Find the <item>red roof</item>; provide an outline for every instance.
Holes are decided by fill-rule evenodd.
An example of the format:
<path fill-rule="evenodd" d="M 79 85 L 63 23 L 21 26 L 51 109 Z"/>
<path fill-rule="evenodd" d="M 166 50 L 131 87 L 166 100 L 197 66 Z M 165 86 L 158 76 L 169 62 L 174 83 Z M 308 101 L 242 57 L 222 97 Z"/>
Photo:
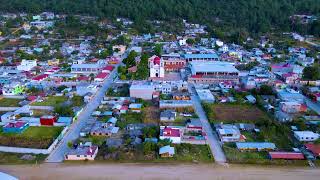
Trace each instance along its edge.
<path fill-rule="evenodd" d="M 89 79 L 89 77 L 87 76 L 81 76 L 76 79 L 79 81 L 88 81 Z"/>
<path fill-rule="evenodd" d="M 107 70 L 111 71 L 115 68 L 112 66 L 107 66 L 103 68 L 103 70 Z"/>
<path fill-rule="evenodd" d="M 290 152 L 269 152 L 269 157 L 270 155 L 271 159 L 290 159 L 301 160 L 305 159 L 303 154 L 302 153 Z"/>
<path fill-rule="evenodd" d="M 160 57 L 156 56 L 153 61 L 155 63 L 153 64 L 157 64 L 160 65 L 160 61 L 161 61 Z"/>
<path fill-rule="evenodd" d="M 104 79 L 110 74 L 106 73 L 100 73 L 95 77 L 100 79 Z"/>
<path fill-rule="evenodd" d="M 163 136 L 170 137 L 180 137 L 180 130 L 178 129 L 168 128 L 164 128 L 163 131 Z"/>
<path fill-rule="evenodd" d="M 119 109 L 122 110 L 128 110 L 128 106 L 123 106 Z"/>
<path fill-rule="evenodd" d="M 48 78 L 49 75 L 47 74 L 43 74 L 39 75 L 33 78 L 33 79 L 31 80 L 40 81 L 44 79 Z"/>
<path fill-rule="evenodd" d="M 8 128 L 19 128 L 23 127 L 26 123 L 27 122 L 18 121 L 16 122 L 10 122 L 3 127 Z"/>
<path fill-rule="evenodd" d="M 37 99 L 37 96 L 29 96 L 28 95 L 27 100 L 32 101 L 33 101 Z"/>
<path fill-rule="evenodd" d="M 304 146 L 316 156 L 320 156 L 320 145 L 319 144 L 317 145 L 309 143 L 304 145 Z"/>

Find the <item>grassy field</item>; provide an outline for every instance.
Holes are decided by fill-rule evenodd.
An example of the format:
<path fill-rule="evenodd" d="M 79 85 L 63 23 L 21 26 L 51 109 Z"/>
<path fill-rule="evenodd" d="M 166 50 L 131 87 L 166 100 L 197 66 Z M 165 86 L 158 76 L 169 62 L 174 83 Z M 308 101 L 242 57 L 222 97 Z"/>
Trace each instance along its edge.
<path fill-rule="evenodd" d="M 19 102 L 23 101 L 20 99 L 16 99 L 6 98 L 2 98 L 4 99 L 0 99 L 0 107 L 17 107 L 21 106 L 19 104 Z"/>
<path fill-rule="evenodd" d="M 237 150 L 234 143 L 227 143 L 223 145 L 223 149 L 227 158 L 228 162 L 232 163 L 249 164 L 271 165 L 283 165 L 302 166 L 308 166 L 308 162 L 305 160 L 272 160 L 268 158 L 268 153 L 266 152 L 241 152 Z"/>
<path fill-rule="evenodd" d="M 31 104 L 34 106 L 55 106 L 66 101 L 67 101 L 67 97 L 63 96 L 51 96 L 47 97 L 44 101 L 40 102 L 35 102 Z"/>
<path fill-rule="evenodd" d="M 263 119 L 268 119 L 267 115 L 262 111 L 256 107 L 254 106 L 242 104 L 241 105 L 235 104 L 216 104 L 204 103 L 203 106 L 206 112 L 208 118 L 211 123 L 223 122 L 228 123 L 236 123 L 243 122 L 250 123 L 255 123 Z"/>
<path fill-rule="evenodd" d="M 1 165 L 18 164 L 38 164 L 43 162 L 47 156 L 42 154 L 36 155 L 32 154 L 33 157 L 34 155 L 34 159 L 30 160 L 25 160 L 20 158 L 24 155 L 26 154 L 9 153 L 0 152 L 0 163 Z"/>
<path fill-rule="evenodd" d="M 214 160 L 210 150 L 208 146 L 206 145 L 178 144 L 180 145 L 173 145 L 175 148 L 175 153 L 174 157 L 168 158 L 161 158 L 158 154 L 158 150 L 151 154 L 145 155 L 143 151 L 142 145 L 138 146 L 133 149 L 123 148 L 110 150 L 104 147 L 100 147 L 96 160 L 103 162 L 134 162 L 157 163 L 212 163 Z M 106 154 L 110 154 L 111 151 L 114 155 L 108 158 L 105 158 Z"/>
<path fill-rule="evenodd" d="M 61 132 L 63 128 L 64 127 L 30 127 L 21 134 L 17 134 L 9 133 L 11 134 L 3 133 L 1 128 L 0 137 L 0 145 L 7 146 L 18 147 L 39 148 L 48 148 L 54 140 L 58 137 Z"/>
<path fill-rule="evenodd" d="M 118 124 L 116 125 L 122 129 L 125 128 L 128 124 L 141 123 L 143 122 L 143 114 L 141 113 L 137 113 L 129 112 L 125 114 L 123 114 L 120 116 L 120 120 L 118 120 L 116 124 Z"/>

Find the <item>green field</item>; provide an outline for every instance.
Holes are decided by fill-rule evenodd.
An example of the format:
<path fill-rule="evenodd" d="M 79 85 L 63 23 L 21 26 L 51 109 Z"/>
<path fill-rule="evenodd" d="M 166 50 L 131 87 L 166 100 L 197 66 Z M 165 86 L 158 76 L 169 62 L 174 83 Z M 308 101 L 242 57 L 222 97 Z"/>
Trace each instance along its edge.
<path fill-rule="evenodd" d="M 36 155 L 32 154 L 33 157 L 34 155 L 34 159 L 30 160 L 27 160 L 21 159 L 21 157 L 26 154 L 9 153 L 1 152 L 0 153 L 0 164 L 6 165 L 13 164 L 35 164 L 42 163 L 45 159 L 48 156 L 42 154 Z"/>
<path fill-rule="evenodd" d="M 170 158 L 163 158 L 158 155 L 158 148 L 154 151 L 152 153 L 146 154 L 143 153 L 143 145 L 136 146 L 134 149 L 128 148 L 109 149 L 104 146 L 100 148 L 96 160 L 103 162 L 134 162 L 157 163 L 211 163 L 215 161 L 208 146 L 206 145 L 179 144 L 173 145 L 175 148 L 175 155 Z M 105 155 L 111 153 L 115 154 L 114 158 L 104 159 Z"/>
<path fill-rule="evenodd" d="M 68 100 L 67 97 L 63 96 L 50 96 L 48 97 L 44 100 L 41 102 L 35 102 L 31 104 L 34 106 L 55 106 L 64 102 Z"/>
<path fill-rule="evenodd" d="M 269 165 L 283 165 L 302 166 L 308 166 L 308 162 L 305 160 L 272 160 L 268 158 L 268 153 L 266 152 L 241 152 L 236 149 L 235 144 L 236 143 L 227 143 L 223 145 L 223 149 L 227 158 L 228 163 L 252 164 Z"/>
<path fill-rule="evenodd" d="M 16 134 L 12 133 L 8 134 L 2 132 L 2 128 L 1 127 L 0 136 L 0 145 L 5 146 L 19 147 L 38 148 L 42 149 L 43 148 L 48 148 L 54 140 L 58 137 L 61 132 L 63 128 L 64 127 L 29 127 L 29 128 L 25 130 L 22 134 Z"/>
<path fill-rule="evenodd" d="M 0 99 L 0 107 L 17 107 L 21 106 L 19 104 L 19 102 L 23 101 L 20 99 L 16 99 L 6 98 L 2 98 L 4 99 Z"/>

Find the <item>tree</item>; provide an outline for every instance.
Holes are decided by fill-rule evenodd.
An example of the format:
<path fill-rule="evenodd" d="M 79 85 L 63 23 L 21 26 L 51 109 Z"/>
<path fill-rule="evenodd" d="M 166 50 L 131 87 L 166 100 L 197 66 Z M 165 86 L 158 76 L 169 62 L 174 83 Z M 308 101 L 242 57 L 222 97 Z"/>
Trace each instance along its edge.
<path fill-rule="evenodd" d="M 74 116 L 74 113 L 71 107 L 70 106 L 66 106 L 59 105 L 55 106 L 54 111 L 54 112 L 60 115 L 61 116 L 70 116 L 70 117 Z"/>
<path fill-rule="evenodd" d="M 195 44 L 195 40 L 190 38 L 186 40 L 186 43 L 190 45 L 191 45 Z"/>
<path fill-rule="evenodd" d="M 131 67 L 136 65 L 135 59 L 137 56 L 138 55 L 137 52 L 133 51 L 131 51 L 128 56 L 128 57 L 123 60 L 123 62 L 126 66 L 127 67 Z"/>
<path fill-rule="evenodd" d="M 156 144 L 152 142 L 144 142 L 143 145 L 143 151 L 145 155 L 147 154 L 154 153 L 157 149 L 157 144 Z"/>
<path fill-rule="evenodd" d="M 161 56 L 162 52 L 162 45 L 160 44 L 156 44 L 154 48 L 154 51 L 157 56 Z"/>
<path fill-rule="evenodd" d="M 63 90 L 67 88 L 67 86 L 63 85 L 61 87 L 60 85 L 57 89 L 58 92 L 62 92 Z"/>
<path fill-rule="evenodd" d="M 320 78 L 320 68 L 316 66 L 308 66 L 310 67 L 305 67 L 303 71 L 303 76 L 302 76 L 304 80 L 319 80 Z"/>
<path fill-rule="evenodd" d="M 262 95 L 273 95 L 274 94 L 273 89 L 271 86 L 265 85 L 261 85 L 259 90 L 259 94 Z"/>
<path fill-rule="evenodd" d="M 146 127 L 142 129 L 143 135 L 144 138 L 148 138 L 157 137 L 158 135 L 158 127 L 154 126 L 150 127 Z"/>

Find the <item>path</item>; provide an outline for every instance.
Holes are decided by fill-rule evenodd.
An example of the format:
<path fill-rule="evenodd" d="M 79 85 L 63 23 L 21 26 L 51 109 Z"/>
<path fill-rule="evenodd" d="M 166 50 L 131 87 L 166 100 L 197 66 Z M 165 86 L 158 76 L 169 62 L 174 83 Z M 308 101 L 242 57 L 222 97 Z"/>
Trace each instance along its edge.
<path fill-rule="evenodd" d="M 216 162 L 220 164 L 222 164 L 226 163 L 226 158 L 219 141 L 217 137 L 213 134 L 213 131 L 208 120 L 204 111 L 202 107 L 201 102 L 195 90 L 193 85 L 189 84 L 188 87 L 189 91 L 192 95 L 191 98 L 193 102 L 195 109 L 199 117 L 205 131 L 207 135 L 207 141 L 210 147 L 212 153 Z"/>
<path fill-rule="evenodd" d="M 187 165 L 179 164 L 123 164 L 119 163 L 107 164 L 94 164 L 88 163 L 84 164 L 80 163 L 81 164 L 43 164 L 39 166 L 22 165 L 0 166 L 0 171 L 4 172 L 17 177 L 22 180 L 44 179 L 48 180 L 65 179 L 71 180 L 100 179 L 128 179 L 132 180 L 151 179 L 173 179 L 177 180 L 181 179 L 186 180 L 192 180 L 196 179 L 207 180 L 212 180 L 216 179 L 223 180 L 231 180 L 235 179 L 240 180 L 256 179 L 263 180 L 275 180 L 279 179 L 284 180 L 294 180 L 299 179 L 318 180 L 320 176 L 320 169 L 296 167 L 272 167 L 260 166 L 232 165 L 227 168 L 221 166 L 217 166 L 213 164 L 191 164 Z"/>

